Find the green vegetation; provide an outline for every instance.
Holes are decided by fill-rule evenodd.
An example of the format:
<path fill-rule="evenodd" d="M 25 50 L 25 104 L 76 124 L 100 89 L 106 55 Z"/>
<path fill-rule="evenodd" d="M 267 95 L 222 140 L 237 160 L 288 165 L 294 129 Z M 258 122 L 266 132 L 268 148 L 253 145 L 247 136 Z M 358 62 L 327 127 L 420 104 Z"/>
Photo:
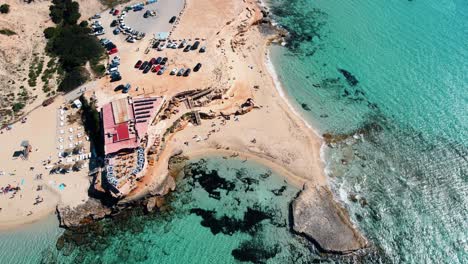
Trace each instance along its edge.
<path fill-rule="evenodd" d="M 1 6 L 0 4 L 0 13 L 5 14 L 9 13 L 10 9 L 10 5 L 6 4 L 2 4 Z"/>
<path fill-rule="evenodd" d="M 39 58 L 35 55 L 34 54 L 33 60 L 29 67 L 29 71 L 28 78 L 29 76 L 28 83 L 30 87 L 35 87 L 36 85 L 37 78 L 40 76 L 43 70 L 44 59 L 43 58 Z"/>
<path fill-rule="evenodd" d="M 0 29 L 0 34 L 6 35 L 9 36 L 16 35 L 16 32 L 13 31 L 9 29 Z"/>
<path fill-rule="evenodd" d="M 19 102 L 14 104 L 13 103 L 12 109 L 15 113 L 21 110 L 25 107 L 25 104 Z"/>
<path fill-rule="evenodd" d="M 82 120 L 87 134 L 88 134 L 89 138 L 95 149 L 96 153 L 98 157 L 104 157 L 104 146 L 102 124 L 100 120 L 100 115 L 96 108 L 95 101 L 89 101 L 82 95 L 79 100 L 82 102 L 81 115 Z"/>
<path fill-rule="evenodd" d="M 70 0 L 53 0 L 53 4 L 50 8 L 50 16 L 57 25 L 53 28 L 45 28 L 44 34 L 48 41 L 46 49 L 48 53 L 59 58 L 60 65 L 64 72 L 64 76 L 59 86 L 59 91 L 70 91 L 84 83 L 89 77 L 83 66 L 89 61 L 94 67 L 104 54 L 104 50 L 95 36 L 88 35 L 92 31 L 83 24 L 77 25 L 76 23 L 80 16 L 78 3 Z"/>

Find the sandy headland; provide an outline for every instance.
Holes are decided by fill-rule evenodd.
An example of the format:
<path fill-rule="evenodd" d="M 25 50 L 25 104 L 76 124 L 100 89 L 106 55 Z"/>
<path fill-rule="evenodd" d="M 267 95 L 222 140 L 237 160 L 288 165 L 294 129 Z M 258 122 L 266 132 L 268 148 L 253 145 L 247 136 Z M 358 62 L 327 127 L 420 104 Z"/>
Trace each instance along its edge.
<path fill-rule="evenodd" d="M 269 24 L 268 11 L 255 1 L 183 0 L 173 2 L 181 7 L 177 22 L 170 32 L 170 39 L 179 42 L 185 39 L 191 42 L 198 40 L 207 48 L 205 53 L 183 52 L 179 49 L 166 49 L 159 51 L 150 47 L 151 35 L 135 43 L 127 43 L 121 35 L 112 35 L 110 28 L 102 38 L 110 38 L 119 48 L 121 81 L 111 83 L 108 77 L 101 78 L 86 87 L 86 97 L 95 99 L 98 107 L 128 96 L 135 98 L 153 96 L 164 97 L 167 102 L 148 128 L 148 139 L 161 141 L 152 155 L 147 151 L 144 175 L 136 181 L 133 190 L 120 198 L 119 204 L 125 204 L 149 195 L 162 196 L 176 186 L 168 170 L 169 159 L 175 155 L 196 157 L 213 154 L 251 159 L 266 165 L 285 177 L 288 182 L 303 189 L 291 206 L 293 220 L 292 229 L 299 234 L 304 235 L 326 252 L 347 253 L 367 247 L 367 242 L 353 226 L 345 210 L 334 199 L 329 189 L 320 155 L 322 140 L 291 108 L 278 91 L 268 68 L 268 46 L 272 42 L 281 41 L 285 33 Z M 86 199 L 90 179 L 85 172 L 55 176 L 44 173 L 43 179 L 49 182 L 52 177 L 75 178 L 65 189 L 66 193 L 80 194 L 67 198 L 61 190 L 44 211 L 49 210 L 58 204 L 63 218 L 74 216 L 73 209 L 78 207 L 82 217 L 87 213 L 80 204 Z M 16 148 L 21 138 L 30 139 L 31 145 L 56 133 L 57 125 L 52 122 L 45 127 L 51 131 L 32 136 L 27 134 L 28 126 L 36 128 L 41 126 L 39 120 L 51 119 L 55 121 L 59 105 L 52 105 L 32 112 L 28 122 L 0 135 L 0 141 L 2 145 L 8 141 L 8 152 Z M 147 60 L 159 56 L 168 57 L 168 72 L 159 76 L 154 73 L 143 74 L 133 67 L 137 60 Z M 198 63 L 203 64 L 201 70 L 186 77 L 172 76 L 167 73 L 173 68 L 192 68 Z M 10 223 L 21 216 L 5 216 L 19 207 L 30 208 L 32 205 L 11 203 L 0 212 L 0 220 L 6 219 Z M 8 172 L 22 166 L 19 160 L 8 168 L 6 163 L 11 161 L 10 152 L 2 156 L 0 168 Z M 116 85 L 130 83 L 133 87 L 127 95 L 114 91 Z M 113 19 L 107 12 L 103 12 L 102 22 L 106 26 Z M 49 143 L 50 147 L 38 148 L 56 152 L 56 143 Z M 81 177 L 87 180 L 81 181 L 86 187 L 76 185 Z M 9 180 L 22 180 L 17 176 L 11 175 Z M 197 90 L 187 97 L 181 93 Z M 197 97 L 198 93 L 208 91 L 208 95 Z M 0 180 L 3 185 L 8 183 L 3 175 Z M 21 174 L 33 175 L 26 168 Z M 22 131 L 26 134 L 13 134 L 15 130 Z M 94 181 L 94 187 L 105 193 Z M 159 12 L 164 12 L 161 4 Z M 169 0 L 160 0 L 160 4 Z"/>

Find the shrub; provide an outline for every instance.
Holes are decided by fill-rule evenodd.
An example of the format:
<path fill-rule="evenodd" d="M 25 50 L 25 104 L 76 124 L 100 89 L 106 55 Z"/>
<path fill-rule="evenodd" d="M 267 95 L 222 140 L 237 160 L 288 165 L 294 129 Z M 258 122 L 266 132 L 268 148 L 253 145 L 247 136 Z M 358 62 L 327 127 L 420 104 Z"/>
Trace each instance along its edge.
<path fill-rule="evenodd" d="M 59 90 L 62 91 L 67 92 L 72 90 L 78 87 L 83 84 L 87 81 L 89 77 L 85 69 L 84 69 L 80 67 L 75 67 L 77 68 L 74 68 L 70 71 L 66 72 L 64 79 L 62 81 L 59 86 Z"/>
<path fill-rule="evenodd" d="M 24 108 L 26 106 L 22 103 L 18 102 L 18 103 L 13 104 L 12 109 L 14 112 L 17 112 Z"/>
<path fill-rule="evenodd" d="M 16 32 L 13 31 L 9 29 L 1 29 L 0 32 L 0 34 L 7 35 L 7 36 L 16 35 Z"/>
<path fill-rule="evenodd" d="M 9 13 L 10 9 L 10 5 L 6 4 L 2 4 L 1 6 L 0 4 L 0 13 L 5 14 Z"/>

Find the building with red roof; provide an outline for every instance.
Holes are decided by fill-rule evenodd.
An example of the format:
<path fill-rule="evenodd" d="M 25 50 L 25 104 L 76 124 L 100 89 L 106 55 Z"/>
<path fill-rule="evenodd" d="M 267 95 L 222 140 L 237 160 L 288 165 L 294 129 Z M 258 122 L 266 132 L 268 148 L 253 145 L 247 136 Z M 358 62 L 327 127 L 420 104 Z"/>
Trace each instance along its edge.
<path fill-rule="evenodd" d="M 101 118 L 103 123 L 105 151 L 105 155 L 110 155 L 115 154 L 120 151 L 131 151 L 138 147 L 140 139 L 144 137 L 150 124 L 160 110 L 164 102 L 164 98 L 160 97 L 145 97 L 133 98 L 129 97 L 114 101 L 103 106 L 101 112 Z"/>

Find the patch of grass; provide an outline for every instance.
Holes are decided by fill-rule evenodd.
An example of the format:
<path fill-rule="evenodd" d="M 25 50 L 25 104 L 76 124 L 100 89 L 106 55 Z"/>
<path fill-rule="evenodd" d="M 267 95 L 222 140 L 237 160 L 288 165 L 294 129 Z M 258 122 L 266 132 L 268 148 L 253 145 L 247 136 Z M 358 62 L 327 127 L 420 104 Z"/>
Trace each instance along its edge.
<path fill-rule="evenodd" d="M 2 28 L 4 29 L 0 29 L 0 34 L 8 36 L 16 35 L 16 32 L 12 31 L 13 30 Z"/>

